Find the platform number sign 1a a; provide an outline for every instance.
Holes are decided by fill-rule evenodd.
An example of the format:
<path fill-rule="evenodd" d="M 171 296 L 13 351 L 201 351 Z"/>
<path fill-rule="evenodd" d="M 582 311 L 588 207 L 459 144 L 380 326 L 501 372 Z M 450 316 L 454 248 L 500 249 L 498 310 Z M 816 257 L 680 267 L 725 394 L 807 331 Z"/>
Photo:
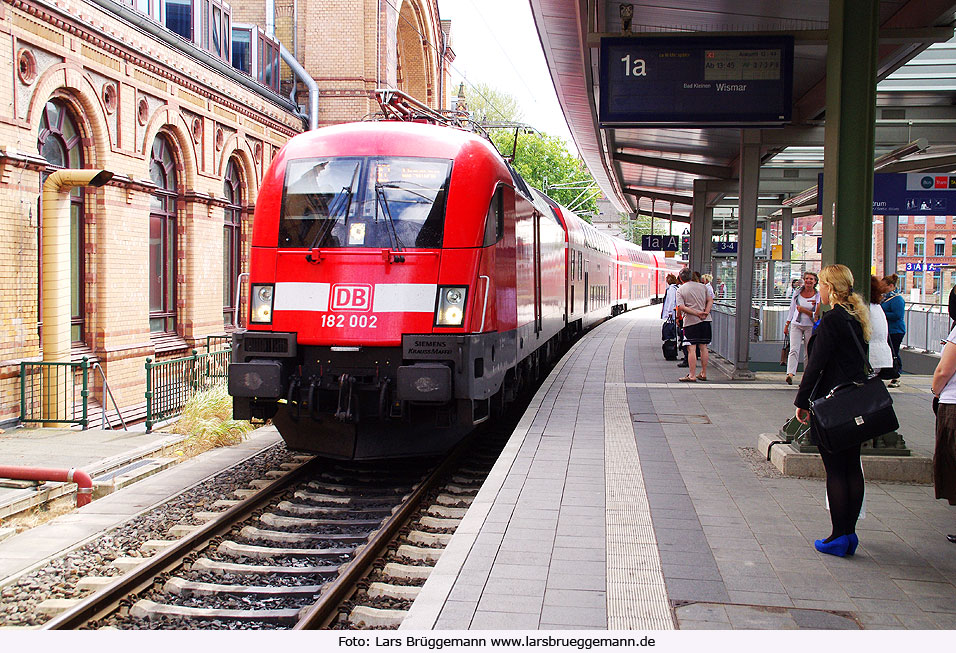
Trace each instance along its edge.
<path fill-rule="evenodd" d="M 642 237 L 642 249 L 649 251 L 670 251 L 677 252 L 680 248 L 680 237 L 676 235 L 646 235 Z"/>

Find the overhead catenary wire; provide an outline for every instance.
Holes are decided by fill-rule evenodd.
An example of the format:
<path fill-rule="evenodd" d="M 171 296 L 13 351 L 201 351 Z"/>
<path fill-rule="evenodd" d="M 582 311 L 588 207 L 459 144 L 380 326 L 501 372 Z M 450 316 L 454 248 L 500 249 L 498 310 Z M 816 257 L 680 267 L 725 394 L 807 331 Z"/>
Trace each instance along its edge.
<path fill-rule="evenodd" d="M 436 44 L 431 42 L 415 23 L 402 15 L 393 0 L 384 0 L 384 2 L 394 10 L 400 19 L 412 28 L 419 36 L 424 44 L 433 50 L 444 60 L 442 49 Z M 448 66 L 461 77 L 461 78 L 476 94 L 484 99 L 488 106 L 504 120 L 509 120 L 500 108 L 472 82 L 466 76 L 458 67 L 449 62 Z M 516 73 L 525 89 L 529 94 L 533 95 L 528 85 L 495 36 L 484 17 L 471 0 L 469 2 L 475 10 L 509 63 Z M 585 190 L 574 199 L 573 204 L 578 204 L 580 199 L 584 204 L 595 196 Z M 470 121 L 484 133 L 490 142 L 494 143 L 483 125 Z M 526 128 L 530 126 L 526 125 L 522 126 Z"/>
<path fill-rule="evenodd" d="M 498 40 L 494 32 L 479 9 L 472 0 L 467 0 L 476 13 L 485 25 L 492 38 L 498 46 L 507 61 L 518 77 L 528 94 L 533 97 L 534 95 L 526 81 L 519 70 L 509 56 L 507 51 L 504 47 Z"/>

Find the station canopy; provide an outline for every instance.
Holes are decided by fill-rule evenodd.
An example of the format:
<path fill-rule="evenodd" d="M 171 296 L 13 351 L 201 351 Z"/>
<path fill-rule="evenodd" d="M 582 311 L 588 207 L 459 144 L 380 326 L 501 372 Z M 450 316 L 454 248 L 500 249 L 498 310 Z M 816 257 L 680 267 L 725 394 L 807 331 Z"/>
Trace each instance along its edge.
<path fill-rule="evenodd" d="M 823 166 L 823 139 L 826 97 L 826 64 L 829 3 L 822 0 L 771 3 L 754 0 L 702 0 L 691 3 L 681 0 L 623 3 L 617 0 L 530 0 L 538 33 L 561 107 L 579 152 L 606 197 L 619 212 L 650 214 L 653 203 L 656 216 L 689 222 L 694 179 L 732 180 L 737 178 L 741 137 L 740 128 L 600 125 L 600 52 L 602 39 L 668 34 L 694 36 L 791 36 L 794 40 L 791 120 L 781 127 L 762 129 L 761 203 L 766 205 L 763 214 L 785 205 L 810 211 L 815 202 L 815 177 Z M 956 169 L 956 141 L 952 127 L 956 120 L 956 46 L 952 41 L 956 3 L 938 0 L 880 1 L 880 39 L 878 73 L 876 167 L 882 172 L 946 171 Z M 707 200 L 712 205 L 736 200 L 734 191 Z M 625 29 L 624 4 L 633 8 L 629 29 Z"/>

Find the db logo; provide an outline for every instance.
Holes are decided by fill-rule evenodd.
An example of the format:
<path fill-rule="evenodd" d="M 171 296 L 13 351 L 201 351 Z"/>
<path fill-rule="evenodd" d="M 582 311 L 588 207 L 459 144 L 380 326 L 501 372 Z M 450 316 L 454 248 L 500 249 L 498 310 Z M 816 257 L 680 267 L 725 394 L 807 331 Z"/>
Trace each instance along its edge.
<path fill-rule="evenodd" d="M 333 284 L 332 289 L 331 310 L 360 311 L 369 311 L 371 308 L 372 292 L 372 286 L 368 284 Z"/>

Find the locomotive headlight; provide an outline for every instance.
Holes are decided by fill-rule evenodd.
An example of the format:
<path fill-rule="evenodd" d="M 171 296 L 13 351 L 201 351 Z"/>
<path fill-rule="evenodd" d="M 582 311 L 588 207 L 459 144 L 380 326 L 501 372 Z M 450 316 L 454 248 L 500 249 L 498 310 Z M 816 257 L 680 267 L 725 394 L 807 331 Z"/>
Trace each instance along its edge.
<path fill-rule="evenodd" d="M 465 306 L 465 300 L 467 296 L 467 287 L 456 287 L 440 286 L 438 290 L 438 300 L 436 308 L 436 318 L 435 322 L 436 326 L 455 327 L 459 327 L 463 325 Z"/>
<path fill-rule="evenodd" d="M 250 322 L 256 324 L 268 324 L 272 322 L 272 317 L 274 293 L 274 289 L 272 285 L 252 285 L 251 292 L 252 297 Z"/>

